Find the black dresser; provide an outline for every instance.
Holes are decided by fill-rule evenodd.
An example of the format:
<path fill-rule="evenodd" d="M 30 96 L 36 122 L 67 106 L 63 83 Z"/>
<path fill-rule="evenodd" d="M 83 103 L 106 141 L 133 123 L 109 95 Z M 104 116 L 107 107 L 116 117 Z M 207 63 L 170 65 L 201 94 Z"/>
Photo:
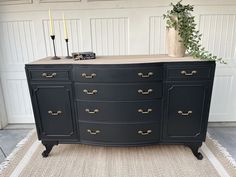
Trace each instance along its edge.
<path fill-rule="evenodd" d="M 77 143 L 108 146 L 138 146 L 158 144 L 183 144 L 190 147 L 194 155 L 199 159 L 203 158 L 202 154 L 197 151 L 205 139 L 208 120 L 211 96 L 215 69 L 215 62 L 211 61 L 202 61 L 188 57 L 180 58 L 170 58 L 164 55 L 158 55 L 156 56 L 132 56 L 110 57 L 99 57 L 95 60 L 79 61 L 75 61 L 66 59 L 56 60 L 52 60 L 49 58 L 42 59 L 26 65 L 26 71 L 37 129 L 38 137 L 47 149 L 42 153 L 43 157 L 47 157 L 52 149 L 53 146 L 62 143 Z"/>

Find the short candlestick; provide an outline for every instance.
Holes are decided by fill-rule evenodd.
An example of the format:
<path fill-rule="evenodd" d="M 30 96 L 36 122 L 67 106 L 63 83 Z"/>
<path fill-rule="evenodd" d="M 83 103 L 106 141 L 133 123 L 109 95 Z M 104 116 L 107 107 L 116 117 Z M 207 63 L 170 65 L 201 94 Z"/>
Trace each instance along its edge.
<path fill-rule="evenodd" d="M 67 56 L 64 58 L 70 59 L 74 58 L 70 56 L 69 52 L 69 48 L 68 44 L 69 40 L 67 39 L 65 39 L 66 43 L 67 51 Z"/>

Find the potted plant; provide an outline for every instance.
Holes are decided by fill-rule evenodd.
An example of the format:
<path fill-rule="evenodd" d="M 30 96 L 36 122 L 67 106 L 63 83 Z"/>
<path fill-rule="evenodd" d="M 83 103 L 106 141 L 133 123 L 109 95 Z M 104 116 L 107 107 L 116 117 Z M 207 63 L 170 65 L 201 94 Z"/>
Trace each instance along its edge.
<path fill-rule="evenodd" d="M 174 57 L 181 57 L 185 55 L 185 53 L 195 58 L 198 58 L 206 60 L 212 60 L 217 61 L 221 63 L 227 63 L 221 58 L 217 58 L 219 57 L 215 56 L 207 51 L 205 49 L 200 43 L 202 35 L 199 32 L 196 28 L 196 24 L 194 18 L 195 18 L 191 13 L 194 9 L 193 5 L 186 5 L 180 4 L 182 0 L 175 4 L 171 3 L 172 9 L 167 11 L 167 13 L 163 15 L 164 19 L 166 19 L 167 29 L 167 41 L 168 55 Z"/>

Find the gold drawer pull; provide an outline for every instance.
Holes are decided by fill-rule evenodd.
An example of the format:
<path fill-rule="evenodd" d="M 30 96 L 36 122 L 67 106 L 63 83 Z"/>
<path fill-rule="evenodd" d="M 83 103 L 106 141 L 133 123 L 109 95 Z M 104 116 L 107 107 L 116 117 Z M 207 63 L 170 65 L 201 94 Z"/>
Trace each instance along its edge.
<path fill-rule="evenodd" d="M 153 75 L 153 72 L 148 72 L 148 74 L 146 75 L 140 72 L 139 74 L 138 72 L 138 76 L 142 77 L 143 78 L 148 78 Z"/>
<path fill-rule="evenodd" d="M 152 133 L 152 130 L 148 130 L 145 132 L 144 132 L 140 130 L 139 129 L 138 134 L 142 134 L 140 135 L 144 136 Z"/>
<path fill-rule="evenodd" d="M 91 135 L 95 135 L 100 133 L 100 130 L 93 131 L 89 129 L 87 129 L 87 132 L 91 134 Z"/>
<path fill-rule="evenodd" d="M 42 73 L 42 77 L 48 78 L 52 78 L 56 76 L 57 74 L 58 73 L 53 73 L 50 75 L 46 73 Z"/>
<path fill-rule="evenodd" d="M 49 114 L 53 116 L 59 116 L 57 115 L 62 114 L 62 111 L 52 112 L 54 111 L 49 110 L 48 113 Z"/>
<path fill-rule="evenodd" d="M 140 89 L 139 88 L 138 93 L 141 93 L 143 95 L 147 95 L 151 93 L 152 92 L 154 91 L 152 89 L 148 89 L 148 91 L 146 91 L 146 92 Z"/>
<path fill-rule="evenodd" d="M 93 95 L 97 93 L 97 90 L 93 90 L 90 92 L 87 90 L 85 89 L 82 91 L 88 95 Z"/>
<path fill-rule="evenodd" d="M 138 112 L 144 114 L 150 114 L 148 113 L 152 112 L 152 109 L 147 109 L 147 111 L 143 111 L 143 109 L 139 109 Z"/>
<path fill-rule="evenodd" d="M 182 111 L 178 111 L 178 115 L 179 114 L 183 116 L 188 116 L 193 113 L 191 112 L 193 111 L 189 111 L 185 113 Z"/>
<path fill-rule="evenodd" d="M 95 114 L 99 112 L 99 110 L 97 109 L 93 110 L 95 111 L 90 111 L 89 109 L 85 109 L 86 112 L 90 114 Z"/>
<path fill-rule="evenodd" d="M 185 70 L 181 71 L 181 75 L 182 74 L 186 76 L 191 76 L 198 73 L 196 72 L 198 71 L 193 70 L 191 73 L 187 73 L 187 71 L 183 71 Z"/>
<path fill-rule="evenodd" d="M 91 79 L 95 77 L 97 76 L 95 75 L 97 74 L 93 73 L 90 75 L 85 74 L 87 73 L 82 73 L 82 77 L 85 77 L 87 79 Z"/>

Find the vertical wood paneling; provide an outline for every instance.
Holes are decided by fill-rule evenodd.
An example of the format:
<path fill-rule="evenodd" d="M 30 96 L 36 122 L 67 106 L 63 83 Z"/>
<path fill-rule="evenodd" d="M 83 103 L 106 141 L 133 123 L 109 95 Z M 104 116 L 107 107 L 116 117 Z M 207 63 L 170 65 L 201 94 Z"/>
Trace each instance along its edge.
<path fill-rule="evenodd" d="M 1 40 L 0 55 L 2 57 L 1 62 L 1 64 L 22 64 L 27 63 L 33 60 L 35 56 L 36 49 L 35 48 L 35 44 L 33 30 L 32 21 L 24 20 L 26 21 L 18 21 L 0 22 L 0 36 Z"/>
<path fill-rule="evenodd" d="M 98 55 L 126 55 L 129 53 L 128 48 L 128 35 L 129 31 L 128 24 L 128 18 L 122 17 L 124 18 L 92 18 L 90 21 L 91 28 L 91 32 L 92 50 Z"/>
<path fill-rule="evenodd" d="M 5 106 L 5 102 L 3 94 L 1 80 L 0 81 L 0 129 L 4 128 L 7 124 L 8 123 L 6 110 Z"/>
<path fill-rule="evenodd" d="M 200 15 L 200 23 L 199 25 L 200 31 L 203 35 L 202 39 L 202 43 L 206 48 L 206 49 L 210 51 L 216 55 L 227 59 L 235 59 L 236 41 L 236 15 Z"/>
<path fill-rule="evenodd" d="M 149 22 L 149 28 L 150 26 L 149 35 L 149 54 L 165 54 L 166 52 L 166 37 L 165 22 L 161 16 L 153 16 L 155 17 L 150 17 Z"/>
<path fill-rule="evenodd" d="M 22 123 L 27 122 L 31 123 L 35 120 L 33 120 L 33 115 L 30 98 L 28 88 L 27 82 L 25 78 L 24 73 L 12 73 L 10 74 L 4 74 L 2 78 L 3 90 L 4 95 L 5 99 L 7 112 L 8 116 L 8 122 L 11 123 L 16 123 L 14 122 Z"/>
<path fill-rule="evenodd" d="M 69 45 L 70 53 L 73 52 L 77 52 L 82 50 L 82 37 L 80 20 L 78 19 L 69 19 L 65 22 L 67 23 L 68 31 Z M 65 56 L 67 55 L 66 46 L 64 35 L 64 33 L 63 20 L 57 19 L 59 20 L 54 20 L 55 35 L 56 37 L 55 41 L 56 47 L 56 51 L 58 56 Z M 43 20 L 44 39 L 45 39 L 46 52 L 47 56 L 52 56 L 54 55 L 52 41 L 50 37 L 49 24 L 49 20 Z"/>
<path fill-rule="evenodd" d="M 233 85 L 234 83 L 234 75 L 219 75 L 215 77 L 213 93 L 212 94 L 212 101 L 210 115 L 210 121 L 212 117 L 213 119 L 214 117 L 214 121 L 221 121 L 222 119 L 222 117 L 228 118 L 233 113 L 231 112 L 234 108 L 233 104 L 236 102 L 232 100 L 232 99 L 234 87 Z"/>

